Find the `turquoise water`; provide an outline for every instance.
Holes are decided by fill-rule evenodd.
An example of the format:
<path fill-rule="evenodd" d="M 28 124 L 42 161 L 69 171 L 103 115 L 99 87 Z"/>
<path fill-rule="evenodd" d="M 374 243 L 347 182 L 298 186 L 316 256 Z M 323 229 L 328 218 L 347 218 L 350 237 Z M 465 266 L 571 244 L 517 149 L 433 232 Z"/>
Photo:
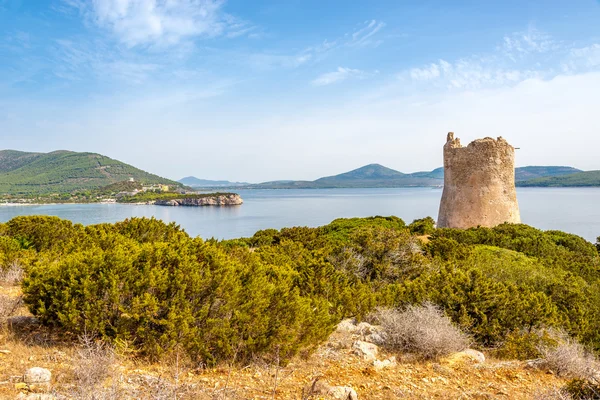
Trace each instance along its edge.
<path fill-rule="evenodd" d="M 442 190 L 427 188 L 397 188 L 393 189 L 340 189 L 242 190 L 238 191 L 245 201 L 244 205 L 231 207 L 171 207 L 117 204 L 76 204 L 33 206 L 0 206 L 0 221 L 6 221 L 17 215 L 43 214 L 56 216 L 85 224 L 119 221 L 131 217 L 155 217 L 168 222 L 175 221 L 193 236 L 227 238 L 250 236 L 260 229 L 296 226 L 319 226 L 341 217 L 360 217 L 378 215 L 395 215 L 409 222 L 429 215 L 436 219 Z M 541 229 L 555 229 L 578 234 L 593 242 L 600 234 L 600 188 L 523 188 L 517 190 L 523 222 Z"/>

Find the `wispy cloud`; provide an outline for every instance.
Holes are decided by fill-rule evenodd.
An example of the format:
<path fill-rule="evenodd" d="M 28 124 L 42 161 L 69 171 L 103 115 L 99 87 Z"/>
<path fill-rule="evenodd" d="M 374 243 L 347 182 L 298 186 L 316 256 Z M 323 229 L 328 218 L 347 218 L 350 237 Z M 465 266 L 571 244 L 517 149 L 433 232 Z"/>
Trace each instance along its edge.
<path fill-rule="evenodd" d="M 529 27 L 526 31 L 517 32 L 504 36 L 501 48 L 506 55 L 513 60 L 517 57 L 524 56 L 533 53 L 543 53 L 558 49 L 560 48 L 560 44 L 554 40 L 550 35 L 533 27 Z"/>
<path fill-rule="evenodd" d="M 600 44 L 594 44 L 584 47 L 579 47 L 554 40 L 550 35 L 530 27 L 528 30 L 505 35 L 495 51 L 485 54 L 477 54 L 451 61 L 442 59 L 429 64 L 404 70 L 398 75 L 401 80 L 419 84 L 431 85 L 451 90 L 469 90 L 492 87 L 509 86 L 532 78 L 550 79 L 561 73 L 588 72 L 600 66 Z"/>
<path fill-rule="evenodd" d="M 359 46 L 378 45 L 383 42 L 380 40 L 375 40 L 374 36 L 387 25 L 383 22 L 375 20 L 368 20 L 370 21 L 365 21 L 361 28 L 350 34 L 346 35 L 349 39 L 345 44 L 352 46 Z"/>
<path fill-rule="evenodd" d="M 363 79 L 367 77 L 372 74 L 370 74 L 362 70 L 340 67 L 336 71 L 325 73 L 321 75 L 312 81 L 312 85 L 317 86 L 325 86 L 344 81 L 348 79 L 353 78 Z"/>
<path fill-rule="evenodd" d="M 256 33 L 257 27 L 224 12 L 224 0 L 62 0 L 64 6 L 78 11 L 89 20 L 112 33 L 117 39 L 128 47 L 145 46 L 170 46 L 177 45 L 186 40 L 195 38 L 223 36 L 233 38 Z"/>
<path fill-rule="evenodd" d="M 419 68 L 413 68 L 403 74 L 403 76 L 408 75 L 411 81 L 436 83 L 441 84 L 449 89 L 476 89 L 491 85 L 496 86 L 519 82 L 525 79 L 535 77 L 538 75 L 535 71 L 529 70 L 507 69 L 496 66 L 492 59 L 478 58 L 472 58 L 468 59 L 461 59 L 451 63 L 444 60 Z"/>

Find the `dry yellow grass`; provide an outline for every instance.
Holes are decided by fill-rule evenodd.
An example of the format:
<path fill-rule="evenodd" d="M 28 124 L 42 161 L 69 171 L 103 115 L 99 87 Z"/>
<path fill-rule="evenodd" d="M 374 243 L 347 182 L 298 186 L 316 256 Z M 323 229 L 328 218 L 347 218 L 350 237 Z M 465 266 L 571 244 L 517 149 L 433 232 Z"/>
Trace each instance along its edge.
<path fill-rule="evenodd" d="M 352 354 L 352 339 L 348 333 L 336 332 L 317 351 L 305 358 L 299 357 L 281 369 L 274 364 L 255 364 L 244 367 L 230 368 L 226 366 L 210 369 L 184 367 L 185 363 L 175 358 L 154 364 L 125 357 L 117 358 L 117 364 L 102 386 L 116 388 L 105 399 L 145 398 L 150 399 L 302 399 L 302 389 L 320 375 L 332 385 L 352 386 L 361 399 L 531 399 L 541 391 L 559 387 L 566 383 L 560 378 L 540 371 L 525 369 L 523 363 L 489 360 L 480 365 L 458 362 L 452 359 L 422 363 L 400 361 L 397 366 L 377 372 L 369 363 Z M 71 338 L 62 337 L 51 330 L 29 322 L 14 325 L 2 330 L 0 334 L 0 399 L 13 399 L 22 391 L 17 384 L 25 370 L 35 366 L 47 368 L 53 372 L 53 391 L 63 395 L 71 394 L 78 384 L 74 370 L 78 353 L 78 343 Z M 0 287 L 0 293 L 20 296 L 19 287 Z M 18 313 L 27 317 L 27 309 L 21 308 Z"/>

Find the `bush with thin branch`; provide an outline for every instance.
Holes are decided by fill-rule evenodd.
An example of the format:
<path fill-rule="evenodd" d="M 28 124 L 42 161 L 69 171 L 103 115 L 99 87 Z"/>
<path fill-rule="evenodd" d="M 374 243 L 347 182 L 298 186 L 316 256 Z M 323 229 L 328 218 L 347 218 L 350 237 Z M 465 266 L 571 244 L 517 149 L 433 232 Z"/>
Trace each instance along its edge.
<path fill-rule="evenodd" d="M 471 342 L 469 336 L 456 327 L 438 306 L 430 303 L 425 303 L 421 305 L 412 305 L 403 310 L 389 309 L 381 309 L 376 312 L 373 317 L 382 327 L 384 335 L 384 346 L 394 350 L 413 354 L 425 359 L 434 359 L 466 349 Z"/>
<path fill-rule="evenodd" d="M 581 344 L 569 338 L 566 336 L 555 346 L 542 346 L 539 350 L 543 360 L 541 364 L 542 367 L 552 371 L 561 377 L 580 379 L 598 383 L 598 376 L 600 369 L 600 365 L 595 356 L 591 353 Z"/>
<path fill-rule="evenodd" d="M 7 285 L 14 286 L 18 285 L 22 281 L 24 273 L 22 266 L 17 262 L 15 261 L 4 267 L 0 269 L 0 282 Z"/>
<path fill-rule="evenodd" d="M 14 315 L 22 303 L 22 297 L 20 296 L 16 297 L 3 294 L 0 294 L 0 327 L 4 326 L 10 317 Z"/>
<path fill-rule="evenodd" d="M 117 362 L 114 350 L 102 342 L 94 340 L 91 336 L 85 334 L 79 337 L 81 344 L 74 357 L 73 364 L 74 386 L 69 394 L 78 399 L 89 400 L 94 400 L 98 399 L 109 400 L 122 398 L 122 394 L 119 385 L 119 374 L 117 370 Z"/>

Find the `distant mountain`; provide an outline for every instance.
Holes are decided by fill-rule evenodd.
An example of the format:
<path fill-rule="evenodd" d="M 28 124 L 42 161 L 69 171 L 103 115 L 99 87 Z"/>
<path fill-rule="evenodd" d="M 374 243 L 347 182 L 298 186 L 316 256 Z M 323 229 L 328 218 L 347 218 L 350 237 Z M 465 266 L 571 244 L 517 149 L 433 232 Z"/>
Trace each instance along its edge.
<path fill-rule="evenodd" d="M 0 195 L 4 194 L 19 195 L 55 193 L 66 193 L 96 189 L 115 183 L 128 180 L 131 178 L 145 184 L 163 184 L 181 186 L 181 184 L 141 170 L 132 166 L 99 154 L 74 152 L 61 150 L 48 153 L 33 153 L 10 150 L 2 150 L 0 154 Z"/>
<path fill-rule="evenodd" d="M 439 173 L 435 170 L 431 172 L 421 172 L 413 174 L 406 174 L 386 167 L 379 164 L 370 164 L 354 170 L 337 175 L 325 177 L 312 181 L 285 181 L 267 182 L 256 185 L 252 185 L 253 188 L 362 188 L 418 186 L 436 186 L 443 184 L 443 180 L 439 178 Z"/>
<path fill-rule="evenodd" d="M 575 168 L 563 166 L 529 166 L 525 167 L 515 168 L 515 181 L 525 181 L 538 178 L 560 176 L 572 174 L 582 172 L 581 170 Z"/>
<path fill-rule="evenodd" d="M 443 185 L 444 169 L 440 167 L 431 171 L 424 171 L 412 173 L 403 173 L 378 164 L 370 164 L 339 175 L 325 177 L 312 181 L 283 181 L 267 182 L 250 186 L 254 188 L 352 188 L 403 187 L 434 187 Z M 519 185 L 524 182 L 529 182 L 533 178 L 537 179 L 547 177 L 562 176 L 566 177 L 581 171 L 571 167 L 553 166 L 531 166 L 515 168 L 516 181 Z"/>
<path fill-rule="evenodd" d="M 177 182 L 190 187 L 218 187 L 222 186 L 225 187 L 242 186 L 246 186 L 250 183 L 240 182 L 232 182 L 225 180 L 212 180 L 200 179 L 193 176 L 189 176 L 181 179 Z"/>
<path fill-rule="evenodd" d="M 543 187 L 595 187 L 600 186 L 600 171 L 587 171 L 583 172 L 579 172 L 568 175 L 545 177 L 533 179 L 521 182 L 518 182 L 518 186 Z"/>

